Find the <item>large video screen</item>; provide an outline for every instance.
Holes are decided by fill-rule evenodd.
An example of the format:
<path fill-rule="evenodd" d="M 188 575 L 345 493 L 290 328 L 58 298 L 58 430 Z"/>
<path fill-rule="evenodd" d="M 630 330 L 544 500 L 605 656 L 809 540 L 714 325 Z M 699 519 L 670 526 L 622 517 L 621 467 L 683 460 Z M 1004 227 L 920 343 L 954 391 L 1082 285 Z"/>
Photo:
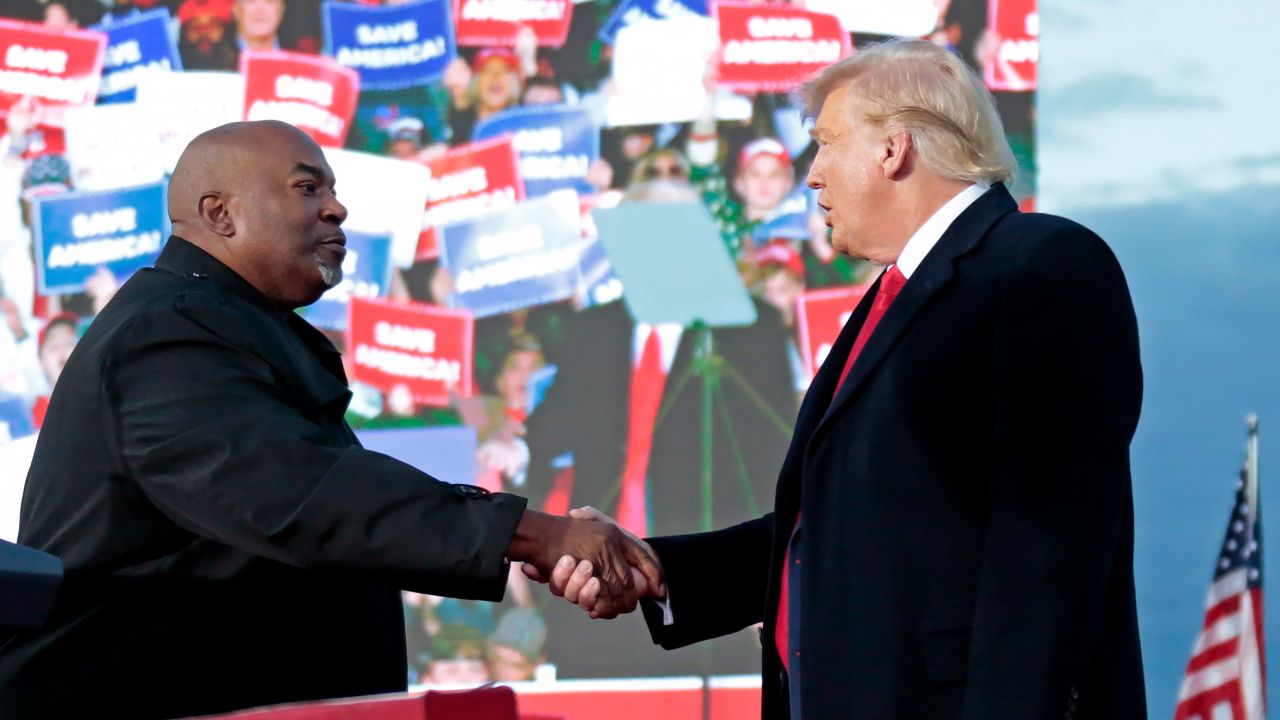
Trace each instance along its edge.
<path fill-rule="evenodd" d="M 962 55 L 991 87 L 1020 167 L 1012 191 L 1024 209 L 1035 205 L 1034 121 L 1038 24 L 1034 0 L 717 2 L 708 0 L 420 0 L 413 2 L 278 0 L 6 0 L 0 22 L 0 114 L 5 119 L 0 188 L 0 439 L 19 444 L 38 432 L 49 394 L 77 338 L 131 273 L 153 262 L 168 235 L 164 183 L 185 143 L 207 128 L 242 119 L 279 119 L 300 127 L 324 147 L 350 215 L 345 280 L 302 314 L 341 348 L 353 395 L 346 417 L 365 445 L 401 458 L 441 479 L 521 494 L 548 513 L 595 505 L 641 535 L 674 534 L 724 527 L 768 512 L 799 402 L 837 332 L 880 268 L 835 252 L 805 174 L 816 151 L 791 90 L 820 68 L 888 36 L 925 37 Z M 638 616 L 597 623 L 512 571 L 505 600 L 496 604 L 405 593 L 403 603 L 413 683 L 758 673 L 760 641 L 756 628 L 673 653 L 655 648 Z M 3 529 L 11 538 L 18 505 L 6 496 Z"/>

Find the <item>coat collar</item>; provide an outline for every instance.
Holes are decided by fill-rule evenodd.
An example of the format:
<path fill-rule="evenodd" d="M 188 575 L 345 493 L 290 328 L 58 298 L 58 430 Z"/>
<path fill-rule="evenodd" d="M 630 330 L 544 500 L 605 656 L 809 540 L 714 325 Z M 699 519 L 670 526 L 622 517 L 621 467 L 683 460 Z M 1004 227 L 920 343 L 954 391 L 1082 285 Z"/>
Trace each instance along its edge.
<path fill-rule="evenodd" d="M 325 354 L 338 354 L 337 350 L 326 337 L 294 312 L 283 311 L 237 273 L 196 245 L 176 235 L 171 234 L 154 266 L 180 276 L 208 279 L 221 289 L 243 300 L 264 313 L 278 319 L 300 336 L 310 348 Z"/>
<path fill-rule="evenodd" d="M 884 315 L 864 347 L 845 381 L 829 404 L 814 432 L 815 438 L 868 379 L 929 300 L 949 282 L 954 273 L 954 261 L 977 246 L 995 222 L 1018 207 L 1003 184 L 997 183 L 959 215 L 924 259 Z M 830 397 L 840 376 L 846 358 L 866 317 L 880 283 L 878 278 L 846 325 L 814 382 L 811 392 L 824 393 L 823 397 Z"/>
<path fill-rule="evenodd" d="M 156 268 L 181 276 L 208 279 L 224 290 L 240 298 L 273 317 L 284 319 L 287 314 L 274 305 L 260 292 L 233 270 L 198 246 L 176 235 L 171 234 L 155 264 Z"/>

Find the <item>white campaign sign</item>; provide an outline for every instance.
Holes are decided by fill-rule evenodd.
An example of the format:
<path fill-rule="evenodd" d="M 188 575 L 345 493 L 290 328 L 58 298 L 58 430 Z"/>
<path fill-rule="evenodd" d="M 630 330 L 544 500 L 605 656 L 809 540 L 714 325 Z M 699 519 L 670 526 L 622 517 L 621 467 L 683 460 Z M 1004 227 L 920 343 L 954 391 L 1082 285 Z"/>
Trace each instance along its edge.
<path fill-rule="evenodd" d="M 103 190 L 154 183 L 163 180 L 165 173 L 165 160 L 160 141 L 160 130 L 155 116 L 146 108 L 134 103 L 68 108 L 64 116 L 67 159 L 71 167 L 74 187 L 78 190 Z M 122 138 L 128 138 L 130 142 L 122 142 Z"/>
<path fill-rule="evenodd" d="M 606 115 L 608 126 L 621 126 L 692 121 L 701 112 L 706 96 L 703 80 L 708 59 L 715 48 L 718 37 L 714 21 L 705 17 L 691 16 L 667 20 L 638 23 L 622 28 L 617 35 L 612 66 L 612 83 L 607 95 Z"/>
<path fill-rule="evenodd" d="M 157 72 L 147 74 L 140 79 L 137 90 L 137 104 L 153 117 L 158 126 L 160 145 L 164 159 L 166 172 L 172 173 L 179 157 L 189 142 L 202 132 L 227 123 L 239 121 L 243 118 L 243 104 L 245 92 L 245 80 L 242 74 L 230 72 Z"/>
<path fill-rule="evenodd" d="M 413 263 L 422 226 L 423 209 L 426 205 L 431 177 L 430 171 L 423 165 L 376 155 L 335 148 L 324 148 L 324 154 L 335 175 L 338 198 L 350 213 L 343 228 L 379 235 L 386 234 L 392 236 L 391 257 L 396 266 L 407 267 Z"/>
<path fill-rule="evenodd" d="M 847 31 L 852 32 L 907 37 L 921 37 L 931 32 L 936 25 L 938 12 L 934 0 L 806 0 L 804 7 L 808 11 L 835 15 Z"/>

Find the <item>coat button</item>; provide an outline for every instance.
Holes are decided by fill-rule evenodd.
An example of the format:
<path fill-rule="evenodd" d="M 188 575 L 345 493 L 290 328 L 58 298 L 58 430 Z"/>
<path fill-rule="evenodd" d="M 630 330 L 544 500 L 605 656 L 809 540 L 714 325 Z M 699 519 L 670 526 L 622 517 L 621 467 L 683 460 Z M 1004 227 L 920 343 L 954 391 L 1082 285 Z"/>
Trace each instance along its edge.
<path fill-rule="evenodd" d="M 457 493 L 467 497 L 481 497 L 489 494 L 489 491 L 483 488 L 477 486 L 465 484 L 455 484 L 454 489 Z"/>

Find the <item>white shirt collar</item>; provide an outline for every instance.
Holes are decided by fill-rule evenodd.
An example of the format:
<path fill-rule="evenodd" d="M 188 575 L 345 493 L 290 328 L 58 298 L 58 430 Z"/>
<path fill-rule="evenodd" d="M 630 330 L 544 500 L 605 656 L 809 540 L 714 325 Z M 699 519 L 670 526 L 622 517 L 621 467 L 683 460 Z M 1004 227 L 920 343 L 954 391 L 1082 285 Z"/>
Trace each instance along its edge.
<path fill-rule="evenodd" d="M 908 241 L 901 252 L 896 264 L 903 276 L 909 278 L 959 215 L 990 188 L 989 184 L 974 183 L 961 191 L 936 211 L 913 235 Z"/>
<path fill-rule="evenodd" d="M 633 333 L 632 366 L 638 365 L 651 330 L 655 330 L 658 334 L 662 365 L 664 372 L 670 372 L 683 330 L 683 326 L 678 323 L 665 323 L 653 325 L 637 322 Z"/>

